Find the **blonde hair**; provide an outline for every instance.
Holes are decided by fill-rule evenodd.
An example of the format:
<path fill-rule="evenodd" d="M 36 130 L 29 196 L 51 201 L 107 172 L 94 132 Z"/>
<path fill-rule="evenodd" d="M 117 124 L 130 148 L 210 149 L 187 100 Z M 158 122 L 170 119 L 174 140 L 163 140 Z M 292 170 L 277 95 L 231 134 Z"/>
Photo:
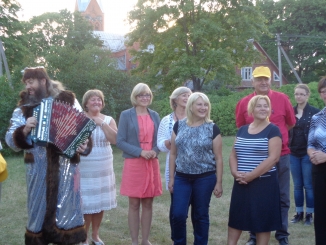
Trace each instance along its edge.
<path fill-rule="evenodd" d="M 176 109 L 177 105 L 175 102 L 175 98 L 176 100 L 178 96 L 185 93 L 190 93 L 191 95 L 192 91 L 187 87 L 179 87 L 175 89 L 170 96 L 170 106 L 173 111 Z"/>
<path fill-rule="evenodd" d="M 307 95 L 310 95 L 310 91 L 309 87 L 305 84 L 297 84 L 294 89 L 294 90 L 298 88 L 300 89 L 304 89 L 306 91 Z"/>
<path fill-rule="evenodd" d="M 95 89 L 93 90 L 89 90 L 83 95 L 82 102 L 82 106 L 83 110 L 87 112 L 88 111 L 88 107 L 87 109 L 86 105 L 88 101 L 91 97 L 95 96 L 99 97 L 102 101 L 102 109 L 104 108 L 105 104 L 104 99 L 104 95 L 102 91 Z"/>
<path fill-rule="evenodd" d="M 260 99 L 264 99 L 267 103 L 269 108 L 270 108 L 268 116 L 269 117 L 271 113 L 271 103 L 269 97 L 265 95 L 257 95 L 253 97 L 252 97 L 248 103 L 247 112 L 248 110 L 248 115 L 252 115 L 254 110 L 257 103 Z"/>
<path fill-rule="evenodd" d="M 147 84 L 142 83 L 138 83 L 133 89 L 130 98 L 131 102 L 133 106 L 137 106 L 137 102 L 136 97 L 142 93 L 147 93 L 151 95 L 149 106 L 151 104 L 153 99 L 153 95 L 152 92 Z"/>
<path fill-rule="evenodd" d="M 192 107 L 195 102 L 198 98 L 202 98 L 204 102 L 208 104 L 208 112 L 204 120 L 205 120 L 206 123 L 212 122 L 211 118 L 210 120 L 211 105 L 209 99 L 204 93 L 196 92 L 190 95 L 187 102 L 186 108 L 187 122 L 188 124 L 192 124 L 193 122 L 193 118 Z"/>

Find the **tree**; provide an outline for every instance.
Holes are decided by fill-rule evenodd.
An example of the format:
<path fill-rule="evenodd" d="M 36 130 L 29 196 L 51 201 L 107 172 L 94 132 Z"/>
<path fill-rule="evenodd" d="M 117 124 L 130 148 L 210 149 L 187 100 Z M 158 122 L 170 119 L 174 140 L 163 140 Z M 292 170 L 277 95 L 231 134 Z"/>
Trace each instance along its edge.
<path fill-rule="evenodd" d="M 131 93 L 134 83 L 129 75 L 115 69 L 115 60 L 111 58 L 111 54 L 108 50 L 104 50 L 98 47 L 90 45 L 87 45 L 83 50 L 76 52 L 74 48 L 67 46 L 56 48 L 56 53 L 49 54 L 46 58 L 49 64 L 48 70 L 53 78 L 63 82 L 66 87 L 74 92 L 80 103 L 85 92 L 90 89 L 99 89 L 104 93 L 106 105 L 104 109 L 103 113 L 117 118 L 121 111 L 130 107 L 130 102 L 128 99 Z"/>
<path fill-rule="evenodd" d="M 77 52 L 81 51 L 88 45 L 101 46 L 102 42 L 98 38 L 93 36 L 92 32 L 92 28 L 88 21 L 81 16 L 79 12 L 72 13 L 66 10 L 62 10 L 57 13 L 45 13 L 39 16 L 34 17 L 29 21 L 24 23 L 24 30 L 28 40 L 28 47 L 33 54 L 34 62 L 37 63 L 45 63 L 47 62 L 45 58 L 47 55 L 56 53 L 56 48 L 59 48 L 63 46 L 70 47 Z"/>
<path fill-rule="evenodd" d="M 219 73 L 223 73 L 234 80 L 236 66 L 240 67 L 249 64 L 258 56 L 256 51 L 247 47 L 252 45 L 246 41 L 250 38 L 258 39 L 263 32 L 267 31 L 264 22 L 264 18 L 250 0 L 223 0 L 219 1 L 213 0 L 138 0 L 136 6 L 128 15 L 129 24 L 135 28 L 127 36 L 130 47 L 134 42 L 140 42 L 141 50 L 133 53 L 140 66 L 134 71 L 155 84 L 162 84 L 168 91 L 188 80 L 193 82 L 194 90 L 201 90 L 204 82 L 211 80 Z M 148 45 L 154 45 L 154 50 L 148 50 Z"/>
<path fill-rule="evenodd" d="M 326 63 L 326 46 L 325 42 L 326 36 L 326 18 L 325 20 L 326 6 L 324 0 L 282 0 L 275 2 L 272 0 L 259 0 L 257 4 L 268 21 L 268 27 L 270 32 L 275 34 L 280 33 L 282 46 L 287 53 L 302 81 L 306 83 L 319 80 L 320 76 L 325 75 L 326 71 L 325 67 Z M 269 54 L 273 60 L 277 62 L 277 55 L 275 41 L 269 37 L 265 37 L 261 43 L 264 48 Z M 282 62 L 282 70 L 287 79 L 294 81 L 296 80 L 289 66 L 286 62 Z"/>
<path fill-rule="evenodd" d="M 15 0 L 0 0 L 0 37 L 4 47 L 9 68 L 10 72 L 16 64 L 17 65 L 21 62 L 27 57 L 29 52 L 26 46 L 27 42 L 26 37 L 22 33 L 22 27 L 19 21 L 17 16 L 17 12 L 21 10 L 19 3 Z"/>

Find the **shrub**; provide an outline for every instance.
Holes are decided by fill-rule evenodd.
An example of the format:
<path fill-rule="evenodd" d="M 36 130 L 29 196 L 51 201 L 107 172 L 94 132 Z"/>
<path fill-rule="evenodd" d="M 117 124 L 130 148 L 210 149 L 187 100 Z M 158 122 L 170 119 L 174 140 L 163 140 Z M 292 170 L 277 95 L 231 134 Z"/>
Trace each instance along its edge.
<path fill-rule="evenodd" d="M 215 92 L 206 93 L 210 100 L 212 106 L 211 113 L 211 118 L 219 127 L 223 136 L 230 136 L 235 135 L 237 130 L 235 122 L 235 111 L 236 105 L 240 99 L 253 92 L 252 88 L 239 92 L 230 92 L 221 91 L 221 93 Z M 311 94 L 309 100 L 309 104 L 320 109 L 321 109 L 325 106 L 323 101 L 320 98 L 317 89 L 318 82 L 312 82 L 307 84 L 311 90 Z M 171 113 L 171 109 L 169 105 L 169 101 L 168 96 L 167 98 L 159 100 L 153 102 L 152 108 L 159 113 L 161 117 Z M 292 104 L 292 105 L 296 105 L 294 97 L 294 88 L 297 84 L 289 84 L 283 86 L 280 88 L 275 90 L 282 92 L 288 95 Z"/>
<path fill-rule="evenodd" d="M 4 77 L 0 77 L 0 85 L 1 89 L 0 94 L 0 139 L 2 144 L 3 150 L 3 152 L 2 150 L 3 155 L 9 155 L 13 153 L 8 147 L 5 143 L 5 135 L 8 128 L 13 111 L 15 108 L 17 104 L 18 98 L 18 92 L 14 89 L 9 86 L 9 84 Z"/>

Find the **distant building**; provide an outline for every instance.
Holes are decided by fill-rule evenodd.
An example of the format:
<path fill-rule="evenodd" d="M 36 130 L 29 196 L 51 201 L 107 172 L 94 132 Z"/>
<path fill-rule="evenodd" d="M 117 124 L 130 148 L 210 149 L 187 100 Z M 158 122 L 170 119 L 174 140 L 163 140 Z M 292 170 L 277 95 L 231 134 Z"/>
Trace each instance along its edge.
<path fill-rule="evenodd" d="M 256 50 L 257 50 L 262 54 L 264 58 L 259 62 L 255 63 L 250 66 L 246 67 L 236 68 L 236 73 L 241 76 L 241 83 L 238 87 L 238 89 L 250 88 L 252 85 L 251 78 L 252 80 L 252 73 L 255 68 L 259 66 L 266 66 L 270 68 L 272 77 L 271 78 L 271 84 L 275 86 L 275 87 L 279 87 L 280 85 L 279 70 L 277 66 L 272 60 L 266 52 L 257 41 L 253 41 L 253 45 Z M 283 74 L 282 79 L 282 85 L 287 84 L 289 83 Z"/>
<path fill-rule="evenodd" d="M 104 17 L 103 6 L 101 0 L 76 0 L 75 9 L 75 11 L 79 11 L 83 17 L 84 16 L 92 25 L 94 30 L 97 31 L 104 31 Z"/>
<path fill-rule="evenodd" d="M 123 35 L 120 35 L 107 32 L 104 31 L 104 17 L 103 8 L 101 0 L 76 0 L 75 11 L 81 12 L 81 15 L 85 17 L 92 24 L 94 31 L 93 30 L 94 35 L 99 37 L 99 39 L 103 41 L 103 48 L 111 50 L 112 55 L 117 61 L 117 69 L 119 70 L 128 72 L 129 71 L 137 66 L 133 61 L 132 57 L 129 52 L 130 49 L 139 49 L 139 43 L 134 43 L 133 47 L 126 47 L 125 42 L 126 40 Z"/>

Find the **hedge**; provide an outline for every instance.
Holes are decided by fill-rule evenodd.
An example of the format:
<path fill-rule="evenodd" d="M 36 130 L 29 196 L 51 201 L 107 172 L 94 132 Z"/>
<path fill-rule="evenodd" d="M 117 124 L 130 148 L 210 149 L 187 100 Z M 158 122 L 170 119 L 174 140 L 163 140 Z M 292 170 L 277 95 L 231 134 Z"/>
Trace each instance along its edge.
<path fill-rule="evenodd" d="M 229 95 L 221 96 L 217 93 L 208 93 L 207 95 L 209 98 L 212 106 L 211 113 L 211 118 L 219 127 L 223 136 L 232 136 L 236 134 L 237 129 L 235 123 L 235 108 L 237 103 L 240 99 L 253 92 L 253 89 L 248 89 L 240 92 L 233 92 Z M 171 109 L 169 105 L 169 100 L 167 95 L 167 98 L 159 100 L 154 101 L 150 108 L 158 112 L 161 117 L 163 117 L 168 114 L 171 113 Z M 309 99 L 309 103 L 314 106 L 320 109 L 324 108 L 324 102 L 320 98 L 317 89 L 317 82 L 312 82 L 307 84 L 311 91 L 311 95 Z M 292 105 L 295 105 L 294 94 L 294 88 L 296 84 L 283 85 L 280 89 L 274 89 L 288 95 L 291 101 Z"/>

